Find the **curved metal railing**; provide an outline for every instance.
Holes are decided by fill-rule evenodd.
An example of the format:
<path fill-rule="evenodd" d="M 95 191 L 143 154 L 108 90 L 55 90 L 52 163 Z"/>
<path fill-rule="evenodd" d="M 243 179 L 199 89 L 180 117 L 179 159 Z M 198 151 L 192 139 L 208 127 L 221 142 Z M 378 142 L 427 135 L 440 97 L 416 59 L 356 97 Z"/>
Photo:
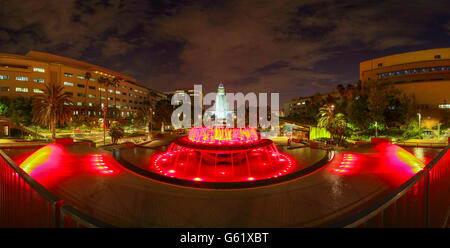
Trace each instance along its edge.
<path fill-rule="evenodd" d="M 443 150 L 429 163 L 425 167 L 425 168 L 389 194 L 369 207 L 331 226 L 335 227 L 445 227 L 450 204 L 450 166 L 450 147 L 448 146 Z"/>
<path fill-rule="evenodd" d="M 22 170 L 12 159 L 8 157 L 4 151 L 0 150 L 0 227 L 40 228 L 57 227 L 112 227 L 103 222 L 83 213 L 72 206 L 64 205 L 64 201 L 55 195 Z"/>

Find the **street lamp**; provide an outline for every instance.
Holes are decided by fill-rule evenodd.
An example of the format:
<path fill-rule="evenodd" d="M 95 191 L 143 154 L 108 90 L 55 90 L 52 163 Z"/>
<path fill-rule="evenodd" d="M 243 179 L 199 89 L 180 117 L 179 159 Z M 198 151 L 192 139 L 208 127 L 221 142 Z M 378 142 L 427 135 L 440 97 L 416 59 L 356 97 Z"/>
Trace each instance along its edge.
<path fill-rule="evenodd" d="M 419 137 L 421 137 L 421 114 L 419 113 L 417 113 L 419 122 Z"/>

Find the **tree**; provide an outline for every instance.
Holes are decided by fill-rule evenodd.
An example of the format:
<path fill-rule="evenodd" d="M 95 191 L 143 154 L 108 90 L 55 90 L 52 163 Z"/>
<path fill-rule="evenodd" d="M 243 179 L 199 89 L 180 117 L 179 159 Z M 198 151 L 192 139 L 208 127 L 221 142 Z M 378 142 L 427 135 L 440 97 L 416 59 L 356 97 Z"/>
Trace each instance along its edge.
<path fill-rule="evenodd" d="M 155 123 L 159 124 L 163 122 L 166 123 L 170 123 L 171 121 L 171 117 L 173 110 L 172 106 L 169 100 L 164 99 L 157 102 L 155 108 L 155 114 L 153 118 L 155 122 Z"/>
<path fill-rule="evenodd" d="M 319 114 L 318 127 L 322 127 L 326 129 L 330 134 L 330 143 L 332 142 L 336 129 L 336 119 L 334 111 L 334 105 L 330 104 L 324 104 L 319 110 Z"/>
<path fill-rule="evenodd" d="M 87 120 L 87 116 L 88 110 L 87 101 L 88 97 L 87 90 L 89 86 L 89 81 L 91 77 L 91 73 L 90 72 L 86 72 L 84 76 L 85 80 L 86 78 L 85 93 L 85 104 L 84 102 L 85 110 L 85 116 Z"/>
<path fill-rule="evenodd" d="M 368 95 L 368 102 L 369 114 L 371 118 L 375 123 L 376 138 L 378 135 L 378 124 L 383 124 L 385 120 L 384 112 L 388 104 L 386 97 L 391 89 L 388 84 L 377 82 L 370 82 L 367 87 Z"/>
<path fill-rule="evenodd" d="M 104 142 L 104 146 L 106 143 L 106 114 L 103 108 L 102 104 L 103 104 L 102 100 L 102 96 L 101 94 L 102 90 L 99 89 L 100 95 L 100 104 L 101 112 L 103 115 L 103 124 Z M 99 85 L 107 86 L 107 78 L 103 77 L 99 77 L 98 80 Z M 103 88 L 105 91 L 106 98 L 108 98 L 107 90 L 105 88 L 107 87 Z M 107 108 L 107 104 L 105 107 Z"/>
<path fill-rule="evenodd" d="M 152 134 L 152 124 L 153 110 L 150 105 L 151 104 L 145 104 L 138 109 L 135 120 L 136 120 L 137 123 L 142 124 L 147 126 L 149 131 L 149 135 L 151 138 Z"/>
<path fill-rule="evenodd" d="M 32 98 L 18 97 L 11 103 L 10 108 L 8 111 L 8 115 L 10 118 L 12 123 L 13 123 L 18 127 L 20 128 L 22 136 L 23 138 L 23 126 L 26 125 L 30 125 L 33 117 L 32 114 Z"/>
<path fill-rule="evenodd" d="M 114 121 L 111 125 L 110 129 L 108 133 L 111 137 L 112 141 L 113 144 L 117 144 L 118 140 L 124 136 L 124 129 L 117 123 L 119 122 Z"/>
<path fill-rule="evenodd" d="M 119 79 L 115 77 L 112 79 L 112 83 L 114 86 L 114 108 L 117 109 L 116 101 L 117 99 L 116 94 L 117 90 L 117 86 L 119 81 Z M 114 119 L 118 118 L 117 117 L 115 112 L 114 115 Z"/>
<path fill-rule="evenodd" d="M 340 113 L 337 113 L 335 117 L 335 126 L 336 130 L 335 131 L 338 135 L 339 137 L 338 144 L 341 144 L 342 138 L 345 132 L 348 128 L 348 125 L 344 117 L 344 114 Z"/>
<path fill-rule="evenodd" d="M 368 107 L 369 104 L 367 95 L 364 95 L 359 92 L 353 98 L 347 107 L 347 115 L 349 122 L 353 124 L 355 128 L 360 130 L 364 130 L 368 129 L 369 126 L 372 121 L 370 115 L 370 111 Z"/>
<path fill-rule="evenodd" d="M 0 115 L 2 115 L 6 116 L 8 113 L 10 108 L 11 102 L 11 100 L 7 97 L 2 96 L 1 98 L 0 96 Z"/>
<path fill-rule="evenodd" d="M 34 100 L 32 109 L 33 117 L 33 121 L 43 125 L 49 125 L 51 129 L 52 135 L 52 139 L 55 139 L 56 135 L 56 128 L 57 120 L 62 125 L 69 121 L 73 114 L 73 108 L 72 97 L 68 92 L 64 92 L 64 87 L 60 85 L 56 85 L 55 83 L 51 83 L 45 85 L 44 93 L 34 96 Z"/>

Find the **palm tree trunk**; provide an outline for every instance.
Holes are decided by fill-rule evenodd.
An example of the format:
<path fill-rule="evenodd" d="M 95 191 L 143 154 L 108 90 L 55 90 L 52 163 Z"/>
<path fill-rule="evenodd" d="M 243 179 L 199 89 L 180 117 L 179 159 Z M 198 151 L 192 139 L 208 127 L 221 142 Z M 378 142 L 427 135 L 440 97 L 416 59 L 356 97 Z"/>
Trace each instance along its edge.
<path fill-rule="evenodd" d="M 54 113 L 52 116 L 51 124 L 52 128 L 52 139 L 55 139 L 56 137 L 56 117 Z"/>
<path fill-rule="evenodd" d="M 85 116 L 86 116 L 88 112 L 87 105 L 87 93 L 88 83 L 89 79 L 86 80 L 85 91 L 85 97 L 84 95 L 85 99 L 85 105 L 84 103 L 85 111 Z M 87 120 L 87 117 L 86 118 Z"/>

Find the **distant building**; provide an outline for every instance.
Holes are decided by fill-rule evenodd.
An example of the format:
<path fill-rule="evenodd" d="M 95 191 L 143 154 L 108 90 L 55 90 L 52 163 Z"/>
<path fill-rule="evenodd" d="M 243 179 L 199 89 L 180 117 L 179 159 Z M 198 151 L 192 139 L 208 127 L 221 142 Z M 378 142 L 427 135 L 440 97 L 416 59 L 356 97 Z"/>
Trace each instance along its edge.
<path fill-rule="evenodd" d="M 437 125 L 444 115 L 449 113 L 450 109 L 450 48 L 442 48 L 438 49 L 423 50 L 392 55 L 373 59 L 366 61 L 360 63 L 360 80 L 363 87 L 369 83 L 377 81 L 393 82 L 394 86 L 411 97 L 414 96 L 417 104 L 422 115 L 423 125 L 429 128 Z"/>
<path fill-rule="evenodd" d="M 144 101 L 150 101 L 149 94 L 149 89 L 138 84 L 134 78 L 122 74 L 102 67 L 73 59 L 36 51 L 30 51 L 26 55 L 0 54 L 0 96 L 7 96 L 11 98 L 24 97 L 30 97 L 43 92 L 44 85 L 52 82 L 64 86 L 64 90 L 72 95 L 72 99 L 75 106 L 74 115 L 78 115 L 101 116 L 103 107 L 113 108 L 116 107 L 123 118 L 136 112 L 138 108 L 144 104 Z M 117 83 L 107 86 L 99 83 L 98 80 L 101 76 L 112 80 L 117 79 Z M 85 77 L 86 73 L 90 73 L 91 77 L 88 81 Z"/>
<path fill-rule="evenodd" d="M 318 93 L 312 96 L 304 97 L 299 97 L 293 98 L 290 102 L 284 103 L 284 116 L 287 117 L 291 115 L 303 115 L 306 113 L 308 105 L 314 103 L 322 102 L 333 103 L 337 104 L 342 102 L 343 99 L 339 92 L 334 91 L 327 93 Z"/>

